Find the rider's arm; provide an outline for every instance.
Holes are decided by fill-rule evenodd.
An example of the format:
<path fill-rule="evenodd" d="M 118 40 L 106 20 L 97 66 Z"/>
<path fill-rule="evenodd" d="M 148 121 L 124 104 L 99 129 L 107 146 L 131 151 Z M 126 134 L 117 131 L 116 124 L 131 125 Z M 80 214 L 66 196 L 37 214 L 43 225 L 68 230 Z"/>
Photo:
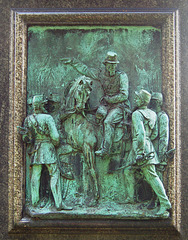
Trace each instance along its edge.
<path fill-rule="evenodd" d="M 79 61 L 73 58 L 73 60 L 72 58 L 68 64 L 71 66 L 81 74 L 96 80 L 98 80 L 98 70 L 96 69 L 90 68 L 86 65 Z"/>
<path fill-rule="evenodd" d="M 128 79 L 127 75 L 125 73 L 121 73 L 120 76 L 120 89 L 119 93 L 113 96 L 106 96 L 105 99 L 108 103 L 118 103 L 126 101 L 128 98 L 128 90 L 129 86 Z"/>

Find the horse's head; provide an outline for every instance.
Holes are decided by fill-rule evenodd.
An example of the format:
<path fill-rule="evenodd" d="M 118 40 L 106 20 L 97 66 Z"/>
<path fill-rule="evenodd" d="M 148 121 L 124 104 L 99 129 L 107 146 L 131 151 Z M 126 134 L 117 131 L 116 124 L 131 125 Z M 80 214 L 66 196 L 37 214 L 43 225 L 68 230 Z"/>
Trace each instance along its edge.
<path fill-rule="evenodd" d="M 79 110 L 83 110 L 88 99 L 89 99 L 90 93 L 92 89 L 92 85 L 93 83 L 92 79 L 89 78 L 85 76 L 81 76 L 73 81 L 72 86 L 69 91 L 66 101 L 66 107 L 70 109 L 71 107 L 71 109 L 75 108 Z"/>

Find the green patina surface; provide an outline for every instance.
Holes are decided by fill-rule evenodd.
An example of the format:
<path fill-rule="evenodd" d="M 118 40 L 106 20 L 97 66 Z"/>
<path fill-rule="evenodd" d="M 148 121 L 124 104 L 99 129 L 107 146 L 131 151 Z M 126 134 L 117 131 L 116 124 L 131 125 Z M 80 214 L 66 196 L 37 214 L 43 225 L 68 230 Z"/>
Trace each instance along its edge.
<path fill-rule="evenodd" d="M 144 89 L 150 92 L 161 92 L 162 81 L 161 76 L 161 33 L 159 29 L 151 27 L 103 26 L 94 27 L 86 26 L 41 27 L 36 26 L 28 28 L 28 76 L 27 83 L 28 99 L 37 94 L 44 94 L 49 98 L 50 94 L 58 94 L 60 101 L 57 109 L 55 102 L 48 103 L 48 109 L 55 121 L 60 137 L 60 145 L 57 151 L 64 170 L 69 164 L 75 180 L 61 179 L 64 202 L 74 208 L 72 214 L 82 216 L 89 206 L 98 203 L 95 208 L 88 210 L 92 216 L 111 216 L 117 218 L 146 218 L 155 217 L 155 211 L 150 213 L 139 210 L 139 206 L 130 204 L 127 200 L 130 192 L 127 186 L 126 174 L 122 171 L 114 171 L 124 165 L 131 148 L 131 139 L 129 134 L 126 140 L 122 137 L 124 133 L 123 127 L 116 127 L 112 139 L 117 142 L 111 147 L 112 156 L 101 157 L 96 151 L 111 133 L 112 129 L 104 130 L 108 134 L 103 133 L 103 124 L 96 126 L 95 111 L 99 107 L 101 98 L 104 94 L 104 90 L 113 91 L 108 84 L 109 76 L 104 80 L 104 75 L 95 75 L 103 69 L 107 69 L 107 65 L 102 65 L 108 51 L 115 51 L 118 57 L 120 74 L 115 77 L 112 85 L 120 80 L 120 89 L 127 97 L 122 100 L 122 95 L 115 99 L 109 94 L 104 98 L 108 106 L 118 100 L 130 102 L 132 109 L 134 108 L 134 94 L 136 90 Z M 44 168 L 41 176 L 40 198 L 45 200 L 46 208 L 40 214 L 48 213 L 53 198 L 50 192 L 48 171 Z M 135 173 L 137 182 L 134 181 L 137 200 L 143 202 L 151 199 L 152 193 L 150 186 L 140 178 L 140 173 Z M 27 155 L 27 199 L 30 200 L 30 159 Z M 70 91 L 76 92 L 74 101 L 70 99 L 70 94 L 68 86 L 74 79 L 78 79 L 70 86 L 80 86 Z M 93 81 L 92 89 L 84 88 L 85 83 L 91 80 Z M 63 58 L 75 59 L 70 63 L 61 63 Z M 122 206 L 131 211 L 132 215 L 128 212 L 121 214 Z M 72 111 L 76 105 L 77 112 L 71 113 L 70 119 L 67 109 Z M 104 89 L 99 85 L 100 81 L 107 81 Z M 87 114 L 83 110 L 89 106 L 91 113 Z M 89 70 L 86 75 L 83 68 L 86 64 Z M 90 78 L 90 80 L 80 78 L 83 74 Z M 67 142 L 71 143 L 71 149 L 66 146 Z M 27 110 L 30 115 L 31 111 L 28 104 Z M 78 103 L 78 95 L 83 99 Z M 65 113 L 60 113 L 60 106 Z M 115 111 L 116 117 L 121 113 Z M 90 200 L 94 198 L 94 203 Z M 126 80 L 129 84 L 125 84 Z"/>
<path fill-rule="evenodd" d="M 129 80 L 130 101 L 133 102 L 134 91 L 142 87 L 150 91 L 157 91 L 161 92 L 161 34 L 159 29 L 151 27 L 88 27 L 90 26 L 71 27 L 65 26 L 67 27 L 30 27 L 28 33 L 28 91 L 30 95 L 39 94 L 43 92 L 48 95 L 52 88 L 54 93 L 61 94 L 64 86 L 75 78 L 79 76 L 79 74 L 71 68 L 62 65 L 60 58 L 67 57 L 78 59 L 90 67 L 97 68 L 101 67 L 102 63 L 108 51 L 113 51 L 117 53 L 120 61 L 118 68 L 127 73 Z"/>

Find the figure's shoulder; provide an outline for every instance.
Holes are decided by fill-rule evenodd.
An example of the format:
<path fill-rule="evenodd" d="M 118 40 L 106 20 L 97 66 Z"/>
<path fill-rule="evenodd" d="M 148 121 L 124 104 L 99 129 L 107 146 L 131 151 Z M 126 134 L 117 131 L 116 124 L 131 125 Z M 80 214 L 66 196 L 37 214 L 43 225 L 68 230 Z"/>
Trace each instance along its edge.
<path fill-rule="evenodd" d="M 33 119 L 33 114 L 28 115 L 25 119 L 24 122 L 27 122 Z"/>
<path fill-rule="evenodd" d="M 157 115 L 153 110 L 146 108 L 148 109 L 144 109 L 138 110 L 143 114 L 144 118 L 145 119 L 146 119 L 151 129 L 153 129 L 157 121 Z"/>
<path fill-rule="evenodd" d="M 27 117 L 26 115 L 25 121 L 28 121 L 32 115 L 28 115 Z"/>
<path fill-rule="evenodd" d="M 139 109 L 138 109 L 136 110 L 132 113 L 132 119 L 136 119 L 142 117 L 143 116 L 142 111 L 141 113 Z"/>
<path fill-rule="evenodd" d="M 168 117 L 167 113 L 165 111 L 161 111 L 156 115 L 159 117 Z"/>
<path fill-rule="evenodd" d="M 148 109 L 140 109 L 136 110 L 139 111 L 146 119 L 151 120 L 149 119 L 154 119 L 154 121 L 157 117 L 156 113 L 152 110 L 147 108 Z"/>
<path fill-rule="evenodd" d="M 162 111 L 157 114 L 158 119 L 164 121 L 164 120 L 168 121 L 169 119 L 169 118 L 166 112 Z"/>
<path fill-rule="evenodd" d="M 37 114 L 36 117 L 39 122 L 40 120 L 43 121 L 50 122 L 48 121 L 53 121 L 53 117 L 49 114 L 43 113 L 39 113 L 41 114 Z"/>
<path fill-rule="evenodd" d="M 152 115 L 156 116 L 156 112 L 148 108 L 146 109 L 145 109 L 147 113 Z"/>
<path fill-rule="evenodd" d="M 127 76 L 127 74 L 123 71 L 118 69 L 116 72 L 117 75 Z"/>
<path fill-rule="evenodd" d="M 148 108 L 144 109 L 140 109 L 138 110 L 144 114 L 155 115 L 157 114 L 152 110 Z"/>
<path fill-rule="evenodd" d="M 28 125 L 28 123 L 30 119 L 31 115 L 28 115 L 24 120 L 24 125 Z"/>
<path fill-rule="evenodd" d="M 119 70 L 116 71 L 116 76 L 119 78 L 122 83 L 127 83 L 128 82 L 128 78 L 127 74 L 123 71 Z"/>
<path fill-rule="evenodd" d="M 42 117 L 45 119 L 49 120 L 53 120 L 53 117 L 49 114 L 41 114 L 41 118 Z"/>

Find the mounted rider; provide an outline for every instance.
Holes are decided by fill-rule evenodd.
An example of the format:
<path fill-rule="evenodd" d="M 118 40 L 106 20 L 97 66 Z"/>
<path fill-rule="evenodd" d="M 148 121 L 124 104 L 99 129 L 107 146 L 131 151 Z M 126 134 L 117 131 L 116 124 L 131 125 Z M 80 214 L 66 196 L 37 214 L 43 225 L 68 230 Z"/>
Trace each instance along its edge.
<path fill-rule="evenodd" d="M 129 86 L 127 74 L 123 72 L 116 69 L 119 62 L 117 59 L 117 53 L 109 51 L 103 63 L 105 65 L 105 69 L 97 69 L 89 68 L 82 63 L 74 59 L 66 59 L 68 58 L 61 59 L 63 62 L 63 64 L 68 64 L 78 71 L 80 73 L 84 75 L 100 82 L 102 86 L 104 94 L 100 101 L 101 103 L 96 113 L 96 118 L 103 120 L 104 128 L 103 139 L 101 147 L 95 154 L 101 157 L 110 153 L 113 139 L 114 135 L 115 126 L 122 121 L 125 115 L 130 112 L 130 104 L 128 98 L 128 94 Z"/>

